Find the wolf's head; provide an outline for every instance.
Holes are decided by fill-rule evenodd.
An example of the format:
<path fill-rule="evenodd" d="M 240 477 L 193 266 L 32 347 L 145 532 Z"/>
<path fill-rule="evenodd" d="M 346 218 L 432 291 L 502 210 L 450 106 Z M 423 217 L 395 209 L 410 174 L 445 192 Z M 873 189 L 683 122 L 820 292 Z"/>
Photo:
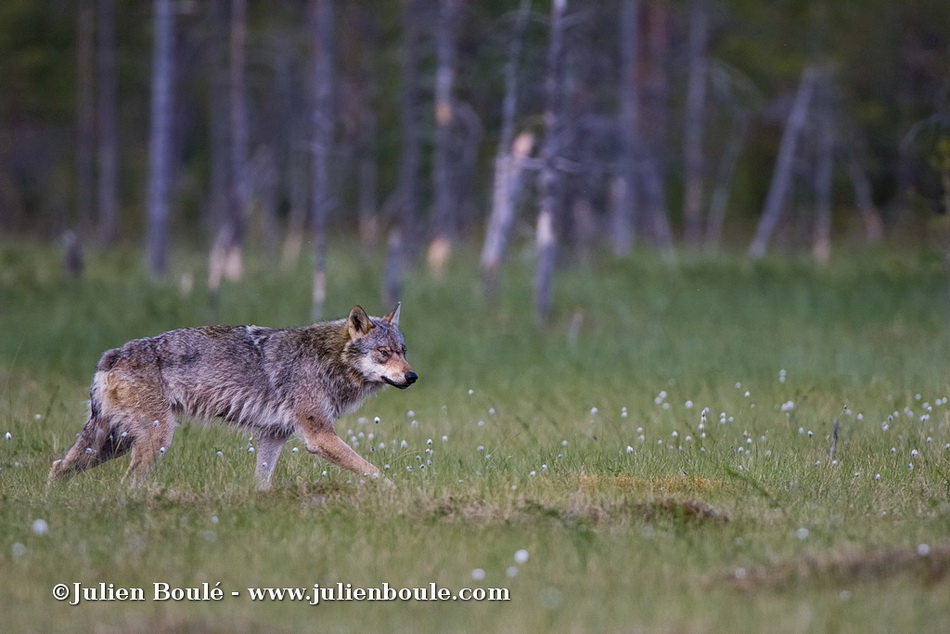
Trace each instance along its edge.
<path fill-rule="evenodd" d="M 386 383 L 401 389 L 407 388 L 418 379 L 418 375 L 414 372 L 406 359 L 406 348 L 403 336 L 398 327 L 400 311 L 400 303 L 394 310 L 383 318 L 375 318 L 368 316 L 364 309 L 357 305 L 350 312 L 346 325 L 350 339 L 349 348 L 353 355 L 353 365 L 363 376 L 366 381 L 373 383 Z"/>

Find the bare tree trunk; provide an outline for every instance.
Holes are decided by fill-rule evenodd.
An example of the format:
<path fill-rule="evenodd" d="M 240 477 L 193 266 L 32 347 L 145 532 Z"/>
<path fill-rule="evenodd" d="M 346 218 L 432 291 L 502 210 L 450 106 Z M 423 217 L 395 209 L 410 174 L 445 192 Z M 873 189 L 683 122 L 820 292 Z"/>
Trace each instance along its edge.
<path fill-rule="evenodd" d="M 620 17 L 621 76 L 619 84 L 619 110 L 618 127 L 620 134 L 620 148 L 617 163 L 617 173 L 613 187 L 613 201 L 610 220 L 612 250 L 617 255 L 627 255 L 633 246 L 637 222 L 636 169 L 635 154 L 640 143 L 638 131 L 638 92 L 637 79 L 639 16 L 639 0 L 622 0 Z"/>
<path fill-rule="evenodd" d="M 792 175 L 797 148 L 806 120 L 812 97 L 817 71 L 809 66 L 804 72 L 783 133 L 775 169 L 757 230 L 748 252 L 754 259 L 763 257 L 780 217 Z"/>
<path fill-rule="evenodd" d="M 246 228 L 250 195 L 250 184 L 247 171 L 248 135 L 248 119 L 245 75 L 246 71 L 246 0 L 232 0 L 231 9 L 230 62 L 230 81 L 231 165 L 232 204 L 228 215 L 230 228 L 225 246 L 226 252 L 226 264 L 223 272 L 226 279 L 237 281 L 243 276 L 243 262 L 242 251 Z"/>
<path fill-rule="evenodd" d="M 93 212 L 95 197 L 94 152 L 96 133 L 96 114 L 94 81 L 95 71 L 95 9 L 92 0 L 81 0 L 78 4 L 77 45 L 77 126 L 76 149 L 76 194 L 77 224 L 83 233 L 93 226 Z"/>
<path fill-rule="evenodd" d="M 538 257 L 535 279 L 535 308 L 537 319 L 543 323 L 549 319 L 553 296 L 553 280 L 556 246 L 555 217 L 558 202 L 561 177 L 555 165 L 561 127 L 560 114 L 560 103 L 563 94 L 562 75 L 564 20 L 567 0 L 552 0 L 549 42 L 547 58 L 547 76 L 545 81 L 546 103 L 544 116 L 545 136 L 541 150 L 541 172 L 539 178 L 539 209 L 536 228 L 536 245 Z"/>
<path fill-rule="evenodd" d="M 458 202 L 454 165 L 457 157 L 453 155 L 453 130 L 456 120 L 453 87 L 456 68 L 456 23 L 464 0 L 440 0 L 436 43 L 437 65 L 435 84 L 435 118 L 434 197 L 434 236 L 429 246 L 427 259 L 430 272 L 437 277 L 442 275 L 451 253 L 456 221 L 455 212 Z"/>
<path fill-rule="evenodd" d="M 749 125 L 748 116 L 742 112 L 736 112 L 734 117 L 735 127 L 724 151 L 717 171 L 716 182 L 710 202 L 707 219 L 706 242 L 709 247 L 718 248 L 721 242 L 723 223 L 736 168 L 744 145 Z"/>
<path fill-rule="evenodd" d="M 830 98 L 830 77 L 826 71 L 822 76 L 816 93 L 817 127 L 817 160 L 814 167 L 815 221 L 812 249 L 813 257 L 820 263 L 825 264 L 830 257 L 831 203 L 832 177 L 834 146 L 834 129 Z"/>
<path fill-rule="evenodd" d="M 360 241 L 366 247 L 374 245 L 378 237 L 379 226 L 378 215 L 377 171 L 376 154 L 377 119 L 374 105 L 378 89 L 373 63 L 373 55 L 379 48 L 379 30 L 375 10 L 357 2 L 354 9 L 357 13 L 357 31 L 360 42 L 360 61 L 357 81 L 359 93 L 359 110 L 356 157 L 358 168 L 358 215 Z"/>
<path fill-rule="evenodd" d="M 499 148 L 499 154 L 496 158 L 492 208 L 481 257 L 482 280 L 487 295 L 491 296 L 496 292 L 502 264 L 522 187 L 525 166 L 534 145 L 534 135 L 529 132 L 523 132 L 514 140 L 511 151 Z"/>
<path fill-rule="evenodd" d="M 333 0 L 311 0 L 314 14 L 312 31 L 313 43 L 313 84 L 314 90 L 313 123 L 314 152 L 312 165 L 313 175 L 312 219 L 313 223 L 314 261 L 312 308 L 312 317 L 315 321 L 322 318 L 326 292 L 327 221 L 333 201 L 328 170 L 333 140 L 333 76 L 332 51 L 333 15 L 334 9 Z"/>
<path fill-rule="evenodd" d="M 487 294 L 492 295 L 496 291 L 502 261 L 505 253 L 516 206 L 524 162 L 530 153 L 533 145 L 533 135 L 525 133 L 518 137 L 518 141 L 514 141 L 514 124 L 517 108 L 518 76 L 517 72 L 524 31 L 530 11 L 531 0 L 521 0 L 515 27 L 509 47 L 509 52 L 505 67 L 505 93 L 502 104 L 502 127 L 495 161 L 494 182 L 491 212 L 481 256 L 482 281 Z"/>
<path fill-rule="evenodd" d="M 708 0 L 693 0 L 689 40 L 689 70 L 686 106 L 686 119 L 684 123 L 684 155 L 685 181 L 684 202 L 685 236 L 687 243 L 695 245 L 701 241 L 703 228 L 703 196 L 704 160 L 702 143 L 705 120 L 705 107 L 708 66 L 706 51 L 709 31 Z"/>
<path fill-rule="evenodd" d="M 873 201 L 871 185 L 858 157 L 853 141 L 847 149 L 848 170 L 854 191 L 855 201 L 858 212 L 864 222 L 866 238 L 871 244 L 881 241 L 883 237 L 883 224 L 878 210 Z"/>
<path fill-rule="evenodd" d="M 287 231 L 282 250 L 281 260 L 284 267 L 289 267 L 298 261 L 302 247 L 308 219 L 308 166 L 309 152 L 302 151 L 295 143 L 291 148 L 288 165 L 290 184 L 290 207 L 287 225 Z M 303 125 L 302 117 L 294 115 L 291 122 L 292 139 L 306 139 L 307 135 L 305 131 L 308 126 Z"/>
<path fill-rule="evenodd" d="M 118 238 L 118 228 L 117 125 L 116 102 L 115 42 L 115 0 L 98 0 L 98 104 L 99 143 L 98 148 L 99 170 L 98 193 L 99 221 L 99 240 L 105 244 L 113 244 Z"/>
<path fill-rule="evenodd" d="M 223 279 L 238 281 L 243 275 L 243 264 L 242 249 L 246 228 L 250 195 L 250 185 L 247 166 L 248 125 L 245 81 L 246 23 L 246 0 L 232 0 L 230 19 L 230 61 L 228 78 L 230 135 L 229 172 L 230 195 L 220 227 L 211 252 L 209 267 L 209 291 L 214 295 Z"/>
<path fill-rule="evenodd" d="M 419 174 L 421 147 L 421 135 L 419 109 L 419 43 L 421 32 L 419 23 L 422 6 L 420 0 L 403 0 L 403 61 L 402 120 L 403 138 L 402 159 L 400 163 L 399 183 L 395 195 L 395 217 L 388 241 L 387 269 L 382 290 L 384 304 L 389 305 L 400 300 L 403 273 L 407 253 L 412 253 L 417 244 L 415 213 L 419 200 Z"/>
<path fill-rule="evenodd" d="M 147 240 L 148 261 L 151 274 L 156 277 L 164 276 L 167 272 L 169 175 L 172 103 L 173 51 L 173 9 L 171 0 L 153 0 L 155 35 L 153 53 L 150 135 Z"/>
<path fill-rule="evenodd" d="M 220 284 L 226 259 L 227 233 L 233 211 L 232 190 L 230 119 L 223 114 L 229 111 L 229 56 L 228 52 L 229 24 L 229 0 L 214 0 L 210 8 L 211 33 L 210 40 L 211 71 L 210 90 L 211 114 L 209 123 L 211 148 L 211 191 L 209 227 L 214 236 L 209 259 L 209 290 L 214 294 Z"/>

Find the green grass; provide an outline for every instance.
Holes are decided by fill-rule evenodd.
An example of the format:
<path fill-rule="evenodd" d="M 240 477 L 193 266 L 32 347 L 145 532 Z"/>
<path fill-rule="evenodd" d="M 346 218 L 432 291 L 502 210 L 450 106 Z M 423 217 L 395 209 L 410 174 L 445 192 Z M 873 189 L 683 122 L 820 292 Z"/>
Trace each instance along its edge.
<path fill-rule="evenodd" d="M 950 616 L 950 371 L 950 289 L 945 261 L 932 253 L 884 251 L 843 255 L 824 269 L 794 258 L 751 263 L 740 257 L 683 256 L 673 265 L 644 252 L 631 260 L 598 259 L 559 272 L 552 324 L 539 329 L 532 316 L 530 258 L 515 258 L 495 302 L 482 300 L 471 253 L 464 253 L 441 282 L 418 273 L 406 282 L 401 322 L 420 382 L 408 391 L 386 390 L 336 426 L 373 463 L 387 466 L 393 485 L 366 484 L 288 445 L 269 493 L 255 492 L 247 437 L 216 426 L 185 424 L 147 486 L 132 490 L 119 482 L 128 459 L 117 460 L 49 491 L 44 484 L 50 462 L 65 451 L 84 421 L 88 384 L 100 352 L 132 338 L 209 321 L 201 255 L 179 252 L 167 283 L 150 283 L 134 252 L 90 253 L 87 275 L 78 282 L 62 276 L 55 252 L 39 245 L 6 245 L 0 248 L 0 608 L 4 631 L 253 631 L 343 630 L 490 631 L 941 631 Z M 310 308 L 307 267 L 286 271 L 252 260 L 247 280 L 222 292 L 217 322 L 286 326 L 305 323 Z M 508 602 L 301 603 L 249 600 L 246 587 L 335 584 L 506 588 Z M 378 304 L 381 258 L 356 259 L 352 245 L 336 245 L 330 261 L 328 318 L 343 316 L 355 302 L 380 315 L 391 307 Z M 221 582 L 222 602 L 87 602 L 74 608 L 51 598 L 55 583 L 151 588 L 156 581 L 182 587 Z M 841 421 L 835 465 L 828 458 L 834 419 Z M 33 531 L 38 518 L 49 527 L 44 535 Z M 530 553 L 527 562 L 514 563 L 520 548 Z"/>

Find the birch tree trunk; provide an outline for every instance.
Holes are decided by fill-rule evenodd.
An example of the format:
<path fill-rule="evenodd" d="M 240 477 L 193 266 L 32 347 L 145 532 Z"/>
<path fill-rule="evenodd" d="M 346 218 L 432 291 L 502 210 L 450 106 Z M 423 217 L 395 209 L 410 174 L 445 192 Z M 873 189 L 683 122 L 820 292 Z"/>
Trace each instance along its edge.
<path fill-rule="evenodd" d="M 831 205 L 833 158 L 835 145 L 834 140 L 835 136 L 829 91 L 830 77 L 826 71 L 822 76 L 816 91 L 817 133 L 817 159 L 814 167 L 815 221 L 812 248 L 813 257 L 822 265 L 830 259 Z"/>
<path fill-rule="evenodd" d="M 546 103 L 544 116 L 545 136 L 541 150 L 541 172 L 539 178 L 539 209 L 536 228 L 537 268 L 535 278 L 535 310 L 537 319 L 544 324 L 549 319 L 553 297 L 553 278 L 556 248 L 555 218 L 561 178 L 555 164 L 561 124 L 560 119 L 560 102 L 563 94 L 562 75 L 564 18 L 567 0 L 552 0 L 549 42 L 547 61 L 547 76 L 545 81 Z"/>
<path fill-rule="evenodd" d="M 419 23 L 422 4 L 419 0 L 403 0 L 403 82 L 401 115 L 403 134 L 403 144 L 398 186 L 394 197 L 395 217 L 387 243 L 388 255 L 382 293 L 385 306 L 396 303 L 401 297 L 403 272 L 407 253 L 413 252 L 417 245 L 415 213 L 419 199 L 419 175 L 421 144 L 421 135 L 419 109 L 419 43 L 421 32 Z"/>
<path fill-rule="evenodd" d="M 98 148 L 99 178 L 98 182 L 99 238 L 103 244 L 113 244 L 118 238 L 117 120 L 116 107 L 115 32 L 115 0 L 98 0 L 97 12 L 98 26 L 97 37 L 98 59 Z"/>
<path fill-rule="evenodd" d="M 374 246 L 378 237 L 378 174 L 376 158 L 377 150 L 377 118 L 374 106 L 378 92 L 376 74 L 373 64 L 373 54 L 379 49 L 379 27 L 374 9 L 359 3 L 352 9 L 356 12 L 357 30 L 360 41 L 360 59 L 357 81 L 359 93 L 359 109 L 356 156 L 358 175 L 358 222 L 361 242 L 365 247 Z"/>
<path fill-rule="evenodd" d="M 451 253 L 456 224 L 455 211 L 458 204 L 457 187 L 453 166 L 457 161 L 453 148 L 453 131 L 456 116 L 453 94 L 453 87 L 456 69 L 456 25 L 463 0 L 440 0 L 436 42 L 437 66 L 435 82 L 435 149 L 433 181 L 435 198 L 433 212 L 435 229 L 433 239 L 429 246 L 427 260 L 430 273 L 438 277 L 442 275 Z"/>
<path fill-rule="evenodd" d="M 688 244 L 695 245 L 701 241 L 703 229 L 703 185 L 704 177 L 703 130 L 705 122 L 705 108 L 708 67 L 706 52 L 709 31 L 708 0 L 693 0 L 692 4 L 689 40 L 689 70 L 687 84 L 686 111 L 686 119 L 684 123 L 684 178 L 685 182 L 684 201 L 685 239 Z"/>
<path fill-rule="evenodd" d="M 612 250 L 617 255 L 627 255 L 633 246 L 637 222 L 636 169 L 635 152 L 640 143 L 638 136 L 638 94 L 637 83 L 639 8 L 639 0 L 622 0 L 619 24 L 620 34 L 621 66 L 619 88 L 619 110 L 618 125 L 620 140 L 617 174 L 613 186 L 613 202 L 610 219 Z"/>
<path fill-rule="evenodd" d="M 791 109 L 781 141 L 775 169 L 757 230 L 749 249 L 750 257 L 759 258 L 764 256 L 781 214 L 793 172 L 794 160 L 802 131 L 804 127 L 814 88 L 816 70 L 810 67 L 805 69 Z"/>
<path fill-rule="evenodd" d="M 94 79 L 95 59 L 95 9 L 92 0 L 81 0 L 78 4 L 77 29 L 77 50 L 76 55 L 77 71 L 76 82 L 77 96 L 76 175 L 76 200 L 77 224 L 83 234 L 93 226 L 93 213 L 95 197 L 95 183 L 94 154 L 91 150 L 96 144 L 96 116 Z"/>
<path fill-rule="evenodd" d="M 314 66 L 313 71 L 314 100 L 313 119 L 313 188 L 312 205 L 314 256 L 314 266 L 312 304 L 312 317 L 315 322 L 322 317 L 326 295 L 327 220 L 333 200 L 331 192 L 328 168 L 333 140 L 333 111 L 332 107 L 333 67 L 332 60 L 333 0 L 313 0 L 314 20 L 312 29 Z"/>
<path fill-rule="evenodd" d="M 492 207 L 480 260 L 483 286 L 487 295 L 491 296 L 496 291 L 501 265 L 505 252 L 517 202 L 524 162 L 530 153 L 533 145 L 533 136 L 525 132 L 514 141 L 514 123 L 517 110 L 518 76 L 518 61 L 531 4 L 530 0 L 521 0 L 505 66 L 505 92 L 502 104 L 502 122 L 498 148 L 495 160 L 494 181 L 492 196 Z"/>
<path fill-rule="evenodd" d="M 147 256 L 150 272 L 155 277 L 165 276 L 167 270 L 169 173 L 172 103 L 173 50 L 173 23 L 172 0 L 153 0 L 154 14 L 154 33 L 149 148 L 149 176 L 147 210 Z"/>

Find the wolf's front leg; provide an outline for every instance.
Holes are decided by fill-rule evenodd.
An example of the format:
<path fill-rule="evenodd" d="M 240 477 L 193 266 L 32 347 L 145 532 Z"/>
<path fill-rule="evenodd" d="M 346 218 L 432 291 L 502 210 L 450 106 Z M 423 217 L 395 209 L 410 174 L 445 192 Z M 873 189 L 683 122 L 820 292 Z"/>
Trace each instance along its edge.
<path fill-rule="evenodd" d="M 313 417 L 307 417 L 299 427 L 309 452 L 327 460 L 340 467 L 364 476 L 379 477 L 380 473 L 378 469 L 359 455 L 337 435 L 333 427 L 332 423 L 318 420 Z"/>

